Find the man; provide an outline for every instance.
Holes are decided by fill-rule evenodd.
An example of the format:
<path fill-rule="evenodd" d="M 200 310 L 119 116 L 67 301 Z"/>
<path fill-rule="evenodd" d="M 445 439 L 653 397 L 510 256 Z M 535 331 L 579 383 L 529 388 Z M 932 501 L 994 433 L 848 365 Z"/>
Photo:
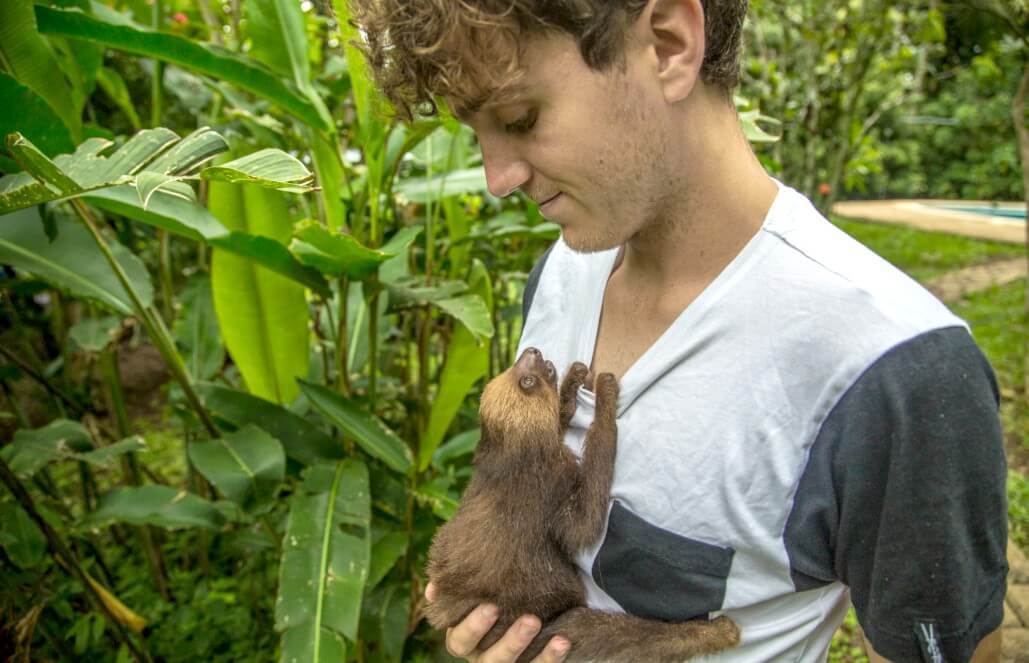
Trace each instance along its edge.
<path fill-rule="evenodd" d="M 353 0 L 377 80 L 400 111 L 429 108 L 438 97 L 476 131 L 490 191 L 500 197 L 521 190 L 563 231 L 529 278 L 522 346 L 538 346 L 562 373 L 576 359 L 620 378 L 618 456 L 606 535 L 577 559 L 592 607 L 672 621 L 726 613 L 741 626 L 741 644 L 712 661 L 823 661 L 833 634 L 852 600 L 876 661 L 996 661 L 1006 573 L 1005 468 L 993 374 L 962 323 L 915 283 L 832 226 L 801 195 L 767 176 L 741 132 L 732 102 L 746 0 Z M 493 620 L 487 604 L 446 635 L 450 652 L 480 662 L 514 661 L 539 628 L 538 618 L 526 616 L 487 652 L 475 648 Z M 592 414 L 592 393 L 582 390 L 566 443 L 577 451 Z M 537 661 L 560 661 L 569 644 L 555 637 Z"/>

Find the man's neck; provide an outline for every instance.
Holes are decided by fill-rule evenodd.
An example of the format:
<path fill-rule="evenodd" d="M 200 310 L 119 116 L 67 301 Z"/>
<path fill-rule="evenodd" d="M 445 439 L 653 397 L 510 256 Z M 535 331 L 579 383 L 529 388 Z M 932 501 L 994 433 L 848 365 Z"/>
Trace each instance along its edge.
<path fill-rule="evenodd" d="M 759 230 L 779 189 L 754 155 L 739 126 L 735 113 L 716 105 L 726 103 L 719 99 L 693 112 L 681 150 L 684 159 L 678 172 L 687 174 L 678 188 L 679 192 L 661 214 L 625 243 L 619 268 L 623 282 L 655 292 L 702 288 L 719 274 Z"/>

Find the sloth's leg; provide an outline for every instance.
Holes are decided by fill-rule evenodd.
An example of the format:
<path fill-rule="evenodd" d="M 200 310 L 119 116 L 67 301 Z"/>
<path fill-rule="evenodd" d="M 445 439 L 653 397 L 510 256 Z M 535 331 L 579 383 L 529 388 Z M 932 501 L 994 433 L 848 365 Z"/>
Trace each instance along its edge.
<path fill-rule="evenodd" d="M 521 663 L 532 661 L 553 636 L 560 635 L 569 640 L 572 646 L 564 663 L 602 662 L 607 663 L 633 663 L 639 661 L 650 663 L 677 663 L 698 656 L 711 654 L 735 646 L 739 641 L 739 630 L 735 623 L 723 616 L 711 621 L 697 620 L 681 622 L 667 622 L 636 617 L 626 614 L 605 612 L 581 607 L 569 610 L 545 626 L 517 661 Z"/>

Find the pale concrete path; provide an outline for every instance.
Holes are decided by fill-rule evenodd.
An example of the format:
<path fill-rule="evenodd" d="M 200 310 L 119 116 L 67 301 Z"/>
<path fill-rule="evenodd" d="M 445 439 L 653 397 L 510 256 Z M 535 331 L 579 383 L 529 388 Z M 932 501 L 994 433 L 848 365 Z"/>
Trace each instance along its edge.
<path fill-rule="evenodd" d="M 970 203 L 978 201 L 900 200 L 884 200 L 880 201 L 847 201 L 836 203 L 831 210 L 842 217 L 909 226 L 922 230 L 935 231 L 976 238 L 1023 244 L 1026 240 L 1026 229 L 1024 221 L 1000 217 L 993 217 L 967 212 L 951 210 L 940 207 L 940 203 Z M 1000 207 L 1013 209 L 1026 207 L 1024 203 L 1001 203 Z"/>
<path fill-rule="evenodd" d="M 925 287 L 944 302 L 953 302 L 966 295 L 983 290 L 995 285 L 1004 285 L 1027 276 L 1027 259 L 1023 257 L 1001 260 L 949 272 L 926 282 Z"/>

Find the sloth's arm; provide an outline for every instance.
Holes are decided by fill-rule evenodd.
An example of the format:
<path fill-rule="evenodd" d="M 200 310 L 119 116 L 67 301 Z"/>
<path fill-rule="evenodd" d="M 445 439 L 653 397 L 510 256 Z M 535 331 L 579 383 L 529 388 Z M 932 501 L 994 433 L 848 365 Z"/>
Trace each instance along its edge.
<path fill-rule="evenodd" d="M 596 379 L 596 411 L 594 420 L 586 434 L 582 461 L 569 497 L 554 524 L 553 536 L 570 557 L 597 540 L 602 532 L 611 488 L 617 444 L 617 431 L 616 416 L 618 392 L 618 385 L 612 373 L 603 373 Z"/>

